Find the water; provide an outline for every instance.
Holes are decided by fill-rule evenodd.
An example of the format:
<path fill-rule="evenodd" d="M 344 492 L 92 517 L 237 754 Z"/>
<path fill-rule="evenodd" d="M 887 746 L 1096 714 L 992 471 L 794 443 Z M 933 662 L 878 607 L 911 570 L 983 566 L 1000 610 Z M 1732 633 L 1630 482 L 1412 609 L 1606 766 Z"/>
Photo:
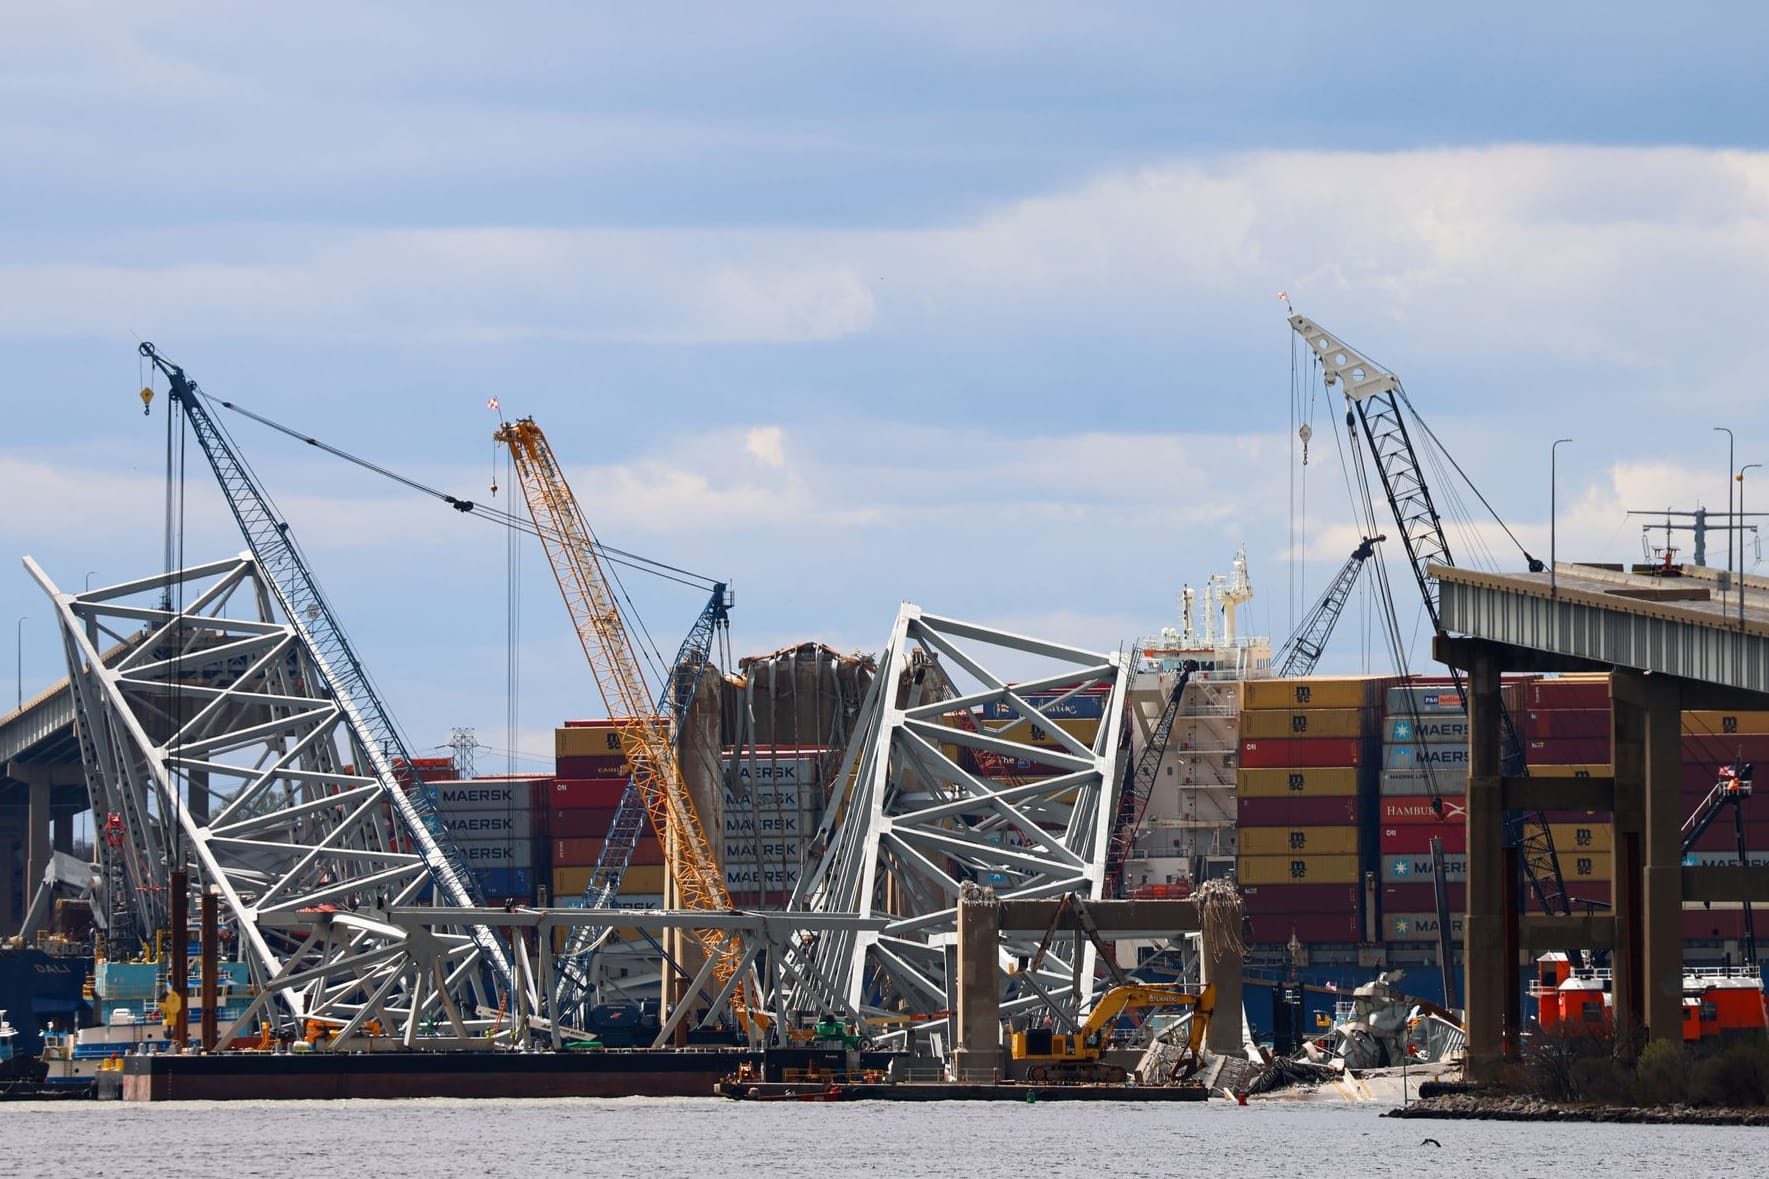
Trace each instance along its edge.
<path fill-rule="evenodd" d="M 1160 1105 L 958 1103 L 744 1104 L 718 1100 L 632 1098 L 619 1100 L 481 1101 L 448 1100 L 0 1105 L 0 1175 L 77 1179 L 155 1173 L 186 1179 L 210 1177 L 456 1176 L 529 1175 L 789 1179 L 853 1175 L 1111 1179 L 1198 1177 L 1202 1179 L 1329 1179 L 1372 1176 L 1538 1179 L 1759 1176 L 1769 1129 L 1403 1120 L 1380 1118 L 1381 1106 L 1285 1103 Z"/>

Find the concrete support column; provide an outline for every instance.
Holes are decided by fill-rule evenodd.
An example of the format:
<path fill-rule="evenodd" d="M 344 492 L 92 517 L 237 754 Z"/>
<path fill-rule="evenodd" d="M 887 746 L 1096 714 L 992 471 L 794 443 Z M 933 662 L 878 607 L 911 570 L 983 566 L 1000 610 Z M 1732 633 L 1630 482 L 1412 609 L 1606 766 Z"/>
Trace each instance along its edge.
<path fill-rule="evenodd" d="M 1629 1060 L 1637 1053 L 1645 1018 L 1642 1006 L 1642 942 L 1644 919 L 1641 876 L 1645 827 L 1646 717 L 1638 702 L 1645 697 L 1644 677 L 1637 672 L 1618 670 L 1611 675 L 1612 767 L 1614 782 L 1612 893 L 1616 944 L 1612 956 L 1614 1025 L 1621 1055 Z"/>
<path fill-rule="evenodd" d="M 74 812 L 65 811 L 54 814 L 52 826 L 52 843 L 55 851 L 67 854 L 73 854 L 73 828 Z"/>
<path fill-rule="evenodd" d="M 1217 1055 L 1241 1057 L 1244 1053 L 1244 997 L 1243 993 L 1244 955 L 1239 945 L 1223 945 L 1212 935 L 1217 929 L 1212 922 L 1204 921 L 1200 948 L 1201 982 L 1215 985 L 1215 1008 L 1205 1046 Z M 1234 913 L 1234 926 L 1240 928 L 1240 908 L 1237 903 Z M 1209 887 L 1219 887 L 1214 881 Z"/>
<path fill-rule="evenodd" d="M 33 896 L 47 869 L 52 854 L 51 827 L 52 814 L 51 803 L 51 788 L 48 773 L 32 774 L 28 789 L 28 852 L 25 879 L 26 898 Z"/>
<path fill-rule="evenodd" d="M 13 885 L 13 877 L 17 852 L 17 841 L 10 832 L 0 831 L 0 938 L 16 935 L 23 913 L 19 910 Z"/>
<path fill-rule="evenodd" d="M 1504 899 L 1506 893 L 1501 769 L 1500 668 L 1490 656 L 1480 654 L 1469 669 L 1468 699 L 1470 776 L 1466 803 L 1468 857 L 1465 929 L 1465 1002 L 1467 1014 L 1467 1078 L 1487 1082 L 1496 1077 L 1502 1060 L 1507 973 L 1516 973 L 1515 950 L 1507 957 Z"/>
<path fill-rule="evenodd" d="M 953 1079 L 960 1082 L 988 1082 L 997 1079 L 1000 1066 L 999 953 L 1001 921 L 1000 905 L 993 893 L 966 883 L 963 887 L 957 908 L 957 1006 L 955 1012 L 956 1036 L 952 1067 Z"/>
<path fill-rule="evenodd" d="M 1677 680 L 1656 675 L 1647 681 L 1644 865 L 1642 871 L 1644 922 L 1644 978 L 1643 1011 L 1649 1038 L 1677 1041 L 1681 1038 L 1683 949 L 1681 927 L 1682 891 L 1681 856 L 1681 701 Z"/>

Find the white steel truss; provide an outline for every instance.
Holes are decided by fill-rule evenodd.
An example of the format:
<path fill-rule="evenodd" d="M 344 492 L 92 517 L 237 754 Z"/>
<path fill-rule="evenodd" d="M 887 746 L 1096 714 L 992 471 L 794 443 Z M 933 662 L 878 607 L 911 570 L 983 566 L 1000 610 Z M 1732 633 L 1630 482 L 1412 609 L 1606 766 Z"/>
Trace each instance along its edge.
<path fill-rule="evenodd" d="M 415 936 L 386 920 L 386 909 L 424 900 L 434 884 L 431 872 L 396 816 L 392 793 L 416 785 L 372 772 L 374 761 L 354 741 L 347 711 L 297 625 L 275 619 L 272 591 L 254 557 L 242 556 L 79 594 L 62 593 L 29 557 L 26 566 L 55 604 L 67 659 L 88 786 L 108 880 L 128 895 L 110 898 L 110 938 L 118 946 L 168 927 L 168 871 L 185 867 L 194 887 L 215 890 L 261 994 L 223 1040 L 267 1017 L 320 1021 L 336 1029 L 339 1046 L 371 1020 L 410 1043 L 441 1020 L 457 1040 L 473 1033 L 453 999 L 458 993 L 486 1002 L 480 945 L 490 931 L 451 929 Z"/>
<path fill-rule="evenodd" d="M 900 610 L 818 832 L 791 908 L 885 919 L 881 925 L 834 929 L 804 939 L 794 951 L 796 980 L 784 1002 L 788 1008 L 888 1016 L 949 1010 L 948 962 L 956 937 L 956 897 L 966 881 L 989 886 L 1002 898 L 1099 897 L 1118 804 L 1129 666 L 1118 653 L 1101 654 L 928 614 L 908 603 Z M 1090 944 L 1048 947 L 1036 969 L 1015 973 L 1003 1014 L 1045 1003 L 1072 1012 L 1091 1005 L 1096 951 Z M 1083 700 L 1100 702 L 1100 719 L 1092 741 L 1077 740 L 1061 726 Z M 1036 957 L 1038 940 L 1008 937 L 1002 947 L 1004 969 Z"/>

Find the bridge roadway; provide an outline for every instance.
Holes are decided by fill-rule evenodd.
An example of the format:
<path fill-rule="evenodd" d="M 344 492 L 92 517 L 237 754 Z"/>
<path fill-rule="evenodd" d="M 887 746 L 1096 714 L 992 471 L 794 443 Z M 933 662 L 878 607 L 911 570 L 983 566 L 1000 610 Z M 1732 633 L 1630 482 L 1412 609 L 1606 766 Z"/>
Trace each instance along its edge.
<path fill-rule="evenodd" d="M 1645 576 L 1612 569 L 1561 563 L 1551 573 L 1490 574 L 1432 565 L 1440 586 L 1444 629 L 1434 648 L 1439 660 L 1469 673 L 1469 752 L 1467 916 L 1465 927 L 1468 1063 L 1470 1079 L 1491 1079 L 1507 1056 L 1517 1057 L 1522 1023 L 1520 970 L 1529 953 L 1580 948 L 1612 949 L 1615 1024 L 1625 1052 L 1635 1052 L 1650 1036 L 1680 1038 L 1682 1015 L 1681 907 L 1685 899 L 1769 901 L 1769 868 L 1681 866 L 1681 712 L 1685 710 L 1752 710 L 1769 708 L 1769 579 L 1749 577 L 1729 588 L 1715 570 L 1689 567 L 1679 576 Z M 1506 777 L 1502 774 L 1500 683 L 1503 672 L 1611 672 L 1612 777 L 1580 779 Z M 1564 918 L 1519 913 L 1517 851 L 1503 846 L 1505 811 L 1566 809 L 1610 812 L 1614 830 L 1612 913 Z"/>
<path fill-rule="evenodd" d="M 74 725 L 74 705 L 68 681 L 64 679 L 0 718 L 0 938 L 17 932 L 25 909 L 48 865 L 51 851 L 73 852 L 73 818 L 90 807 Z"/>

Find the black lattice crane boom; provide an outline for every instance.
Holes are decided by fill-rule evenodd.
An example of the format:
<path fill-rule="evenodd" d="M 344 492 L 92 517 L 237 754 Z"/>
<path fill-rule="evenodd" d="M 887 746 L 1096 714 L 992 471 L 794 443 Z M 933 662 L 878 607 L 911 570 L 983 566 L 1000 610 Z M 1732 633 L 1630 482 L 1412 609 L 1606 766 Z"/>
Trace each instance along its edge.
<path fill-rule="evenodd" d="M 1387 540 L 1386 534 L 1363 539 L 1340 569 L 1294 633 L 1284 644 L 1279 653 L 1281 660 L 1275 674 L 1281 678 L 1303 677 L 1312 674 L 1342 613 L 1365 562 L 1374 554 L 1376 544 Z"/>

